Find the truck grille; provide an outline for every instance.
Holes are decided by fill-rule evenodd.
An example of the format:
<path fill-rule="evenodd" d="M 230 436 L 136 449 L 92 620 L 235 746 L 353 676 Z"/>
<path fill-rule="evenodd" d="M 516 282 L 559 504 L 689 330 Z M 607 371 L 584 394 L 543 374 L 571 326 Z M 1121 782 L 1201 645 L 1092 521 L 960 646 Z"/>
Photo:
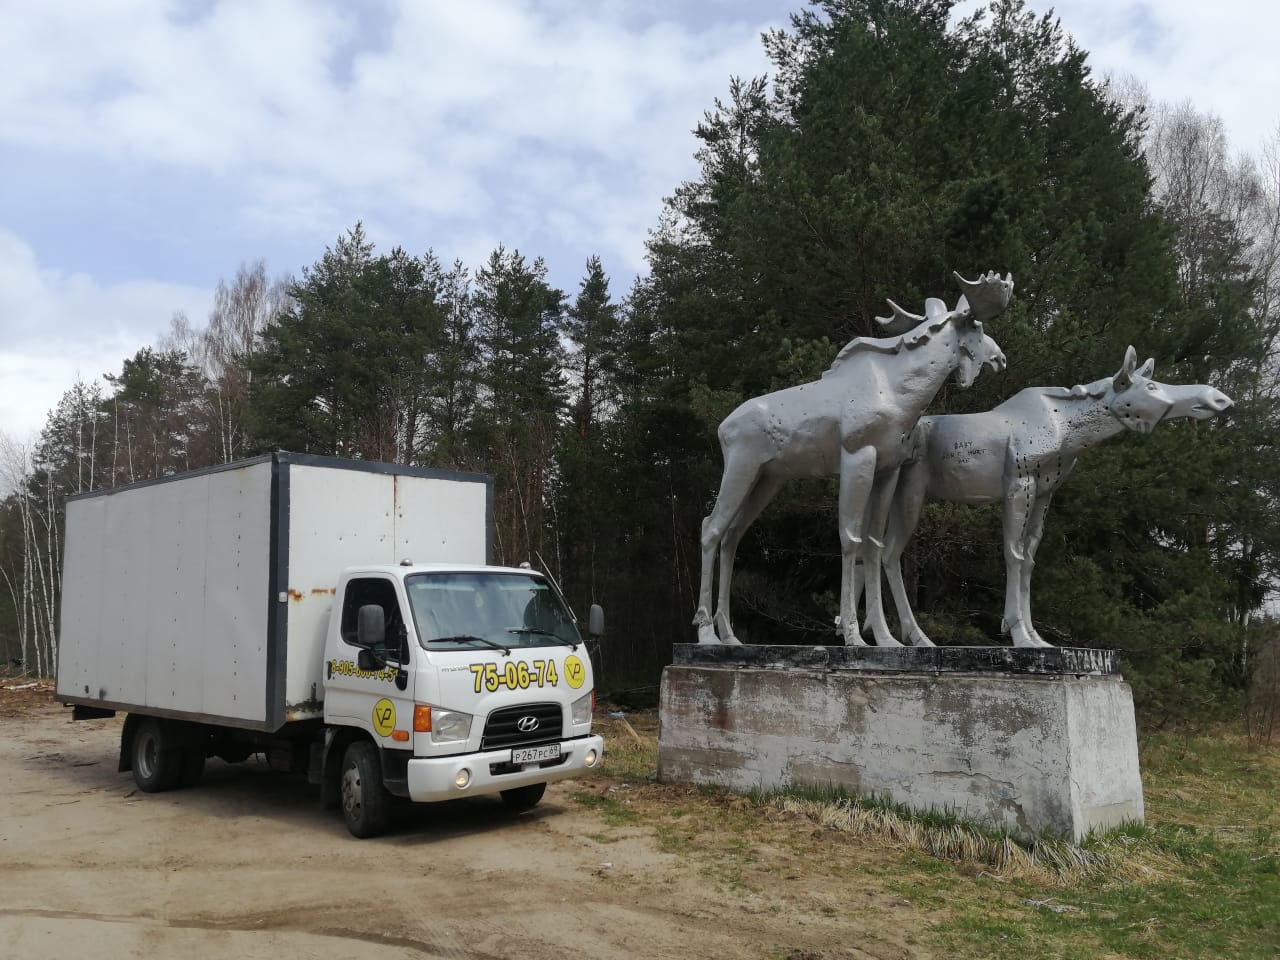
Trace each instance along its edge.
<path fill-rule="evenodd" d="M 561 739 L 563 723 L 562 707 L 556 703 L 535 703 L 496 710 L 490 714 L 487 720 L 481 744 L 481 750 L 489 750 L 541 744 Z M 536 720 L 536 724 L 531 724 L 529 717 Z"/>

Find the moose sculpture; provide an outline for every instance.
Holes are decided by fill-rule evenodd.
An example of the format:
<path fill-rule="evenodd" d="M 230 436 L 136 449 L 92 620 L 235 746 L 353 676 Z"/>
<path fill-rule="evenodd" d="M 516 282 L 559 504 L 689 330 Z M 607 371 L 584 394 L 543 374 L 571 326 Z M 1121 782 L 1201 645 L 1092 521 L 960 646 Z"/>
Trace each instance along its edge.
<path fill-rule="evenodd" d="M 721 423 L 718 433 L 725 465 L 715 506 L 702 525 L 699 605 L 694 618 L 699 644 L 738 643 L 729 618 L 733 562 L 742 535 L 789 478 L 839 475 L 839 532 L 842 560 L 840 612 L 845 643 L 862 644 L 856 617 L 855 561 L 878 571 L 887 513 L 917 419 L 953 371 L 961 388 L 970 387 L 984 366 L 999 371 L 1007 364 L 999 347 L 983 330 L 983 323 L 1003 313 L 1013 289 L 1012 277 L 991 272 L 971 282 L 955 274 L 964 292 L 953 311 L 940 300 L 929 298 L 923 316 L 911 314 L 889 300 L 894 315 L 876 320 L 890 329 L 911 326 L 902 334 L 880 338 L 856 338 L 843 347 L 821 379 L 745 401 Z M 878 576 L 867 578 L 868 619 L 878 643 L 895 643 L 883 618 Z M 712 618 L 712 581 L 718 550 L 720 571 L 717 605 Z"/>
<path fill-rule="evenodd" d="M 1126 430 L 1149 434 L 1160 422 L 1182 418 L 1206 420 L 1232 407 L 1232 399 L 1209 385 L 1171 385 L 1152 380 L 1153 358 L 1136 370 L 1136 351 L 1130 346 L 1119 371 L 1113 376 L 1070 388 L 1034 387 L 1024 389 L 990 411 L 972 414 L 924 416 L 915 427 L 916 458 L 902 467 L 889 514 L 882 560 L 895 602 L 904 640 L 913 645 L 932 646 L 910 608 L 901 572 L 901 557 L 927 498 L 974 504 L 1004 501 L 1003 535 L 1007 578 L 1002 631 L 1011 633 L 1015 647 L 1051 647 L 1033 627 L 1030 609 L 1030 578 L 1051 498 L 1086 450 Z M 867 605 L 880 601 L 869 586 L 880 577 L 867 575 Z"/>

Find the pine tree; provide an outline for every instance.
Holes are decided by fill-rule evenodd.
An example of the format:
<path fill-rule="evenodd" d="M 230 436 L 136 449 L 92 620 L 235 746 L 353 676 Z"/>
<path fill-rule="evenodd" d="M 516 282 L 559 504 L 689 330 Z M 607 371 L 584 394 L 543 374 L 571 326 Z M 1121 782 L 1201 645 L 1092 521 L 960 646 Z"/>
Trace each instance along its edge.
<path fill-rule="evenodd" d="M 451 269 L 439 277 L 440 300 L 443 316 L 439 343 L 431 360 L 428 373 L 428 410 L 431 423 L 431 441 L 424 461 L 434 466 L 458 469 L 482 469 L 482 458 L 475 446 L 473 434 L 477 412 L 480 369 L 480 346 L 476 332 L 469 272 L 460 261 L 455 261 Z"/>
<path fill-rule="evenodd" d="M 252 377 L 250 425 L 258 449 L 278 448 L 396 462 L 412 463 L 428 448 L 428 359 L 440 343 L 444 322 L 438 263 L 431 254 L 418 260 L 399 248 L 378 256 L 358 223 L 289 288 L 291 303 L 262 332 L 261 345 L 248 364 Z"/>
<path fill-rule="evenodd" d="M 619 403 L 618 378 L 621 355 L 620 305 L 611 300 L 608 278 L 598 257 L 590 258 L 575 301 L 567 310 L 561 330 L 572 346 L 565 363 L 572 390 L 568 416 L 559 430 L 554 489 L 557 575 L 575 607 L 583 612 L 614 585 L 610 573 L 617 565 L 614 514 L 618 504 L 614 493 L 614 460 L 617 455 L 615 426 Z"/>
<path fill-rule="evenodd" d="M 564 294 L 546 284 L 546 266 L 540 258 L 528 263 L 519 253 L 499 247 L 477 273 L 472 299 L 481 364 L 481 391 L 475 433 L 497 478 L 496 529 L 498 555 L 508 562 L 532 560 L 543 553 L 546 509 L 559 419 L 565 404 L 565 388 L 561 374 L 563 359 L 560 332 L 564 308 Z"/>

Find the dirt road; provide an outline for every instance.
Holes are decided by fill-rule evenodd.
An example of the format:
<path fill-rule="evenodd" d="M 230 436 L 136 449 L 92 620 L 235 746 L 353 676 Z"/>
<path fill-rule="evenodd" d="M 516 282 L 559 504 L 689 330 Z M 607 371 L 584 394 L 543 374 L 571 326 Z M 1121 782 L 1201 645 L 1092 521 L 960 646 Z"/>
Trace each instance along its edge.
<path fill-rule="evenodd" d="M 627 785 L 607 778 L 555 784 L 535 811 L 513 818 L 494 800 L 405 809 L 390 836 L 354 841 L 336 814 L 320 810 L 314 787 L 255 762 L 231 766 L 213 759 L 199 788 L 154 795 L 138 793 L 129 774 L 116 773 L 120 719 L 77 723 L 45 694 L 0 703 L 0 957 L 147 957 L 326 958 L 530 958 L 790 958 L 796 960 L 900 959 L 929 957 L 910 937 L 913 907 L 860 884 L 853 862 L 813 871 L 794 850 L 770 845 L 768 837 L 726 837 L 726 849 L 747 850 L 726 873 L 702 842 L 686 853 L 645 819 L 620 823 L 582 796 L 617 796 Z"/>

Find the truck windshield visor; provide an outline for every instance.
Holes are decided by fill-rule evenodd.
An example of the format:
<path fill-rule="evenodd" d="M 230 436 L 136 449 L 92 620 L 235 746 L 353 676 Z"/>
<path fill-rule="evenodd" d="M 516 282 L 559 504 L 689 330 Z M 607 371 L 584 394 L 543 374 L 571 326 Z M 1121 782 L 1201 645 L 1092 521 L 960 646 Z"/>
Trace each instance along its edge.
<path fill-rule="evenodd" d="M 516 574 L 457 572 L 414 574 L 406 577 L 405 584 L 421 645 L 430 650 L 478 649 L 483 647 L 528 648 L 582 643 L 581 637 L 565 606 L 546 580 L 535 576 Z"/>

